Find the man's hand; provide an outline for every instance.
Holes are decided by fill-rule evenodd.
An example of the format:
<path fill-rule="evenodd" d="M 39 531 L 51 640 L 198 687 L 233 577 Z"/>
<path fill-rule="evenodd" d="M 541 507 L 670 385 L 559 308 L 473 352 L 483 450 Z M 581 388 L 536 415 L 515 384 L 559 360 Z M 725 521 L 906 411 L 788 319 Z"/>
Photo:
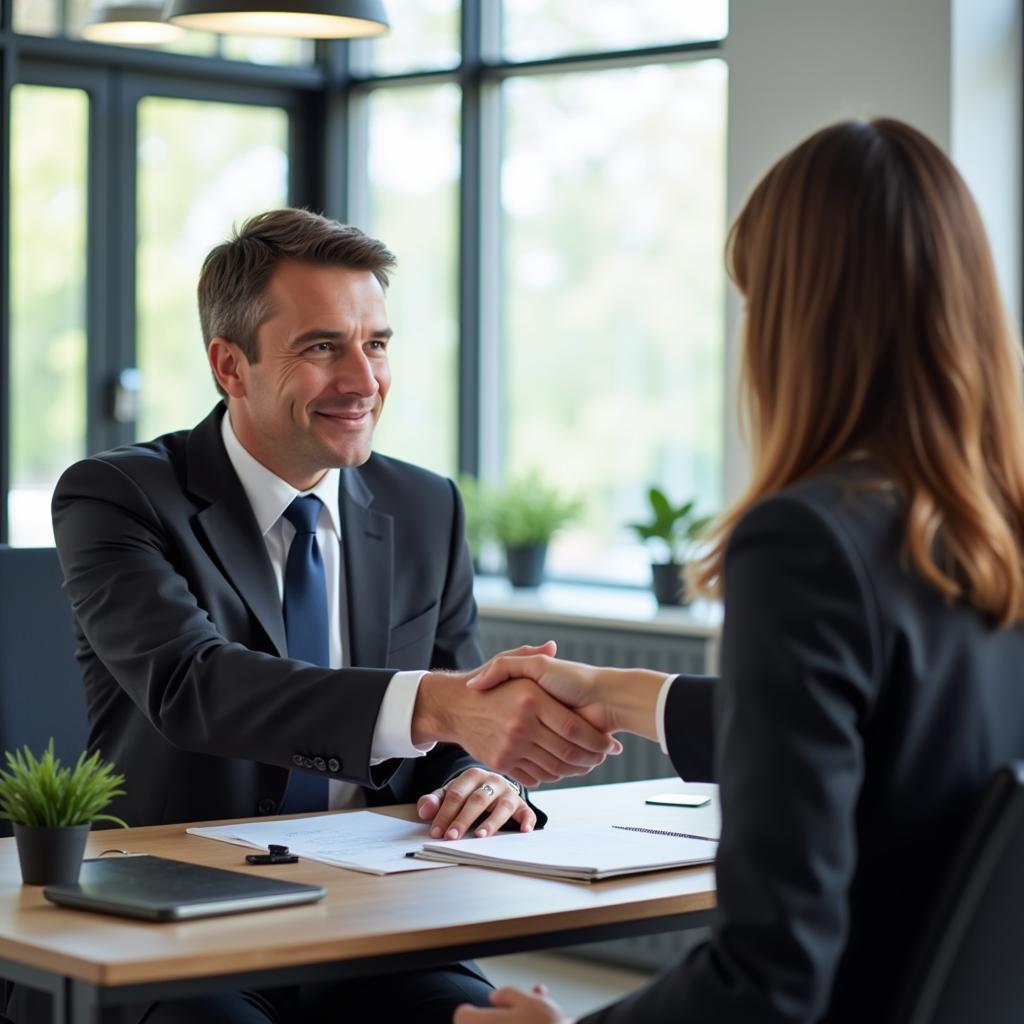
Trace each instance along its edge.
<path fill-rule="evenodd" d="M 453 1024 L 568 1024 L 569 1019 L 557 1005 L 547 997 L 547 988 L 543 985 L 535 985 L 531 995 L 509 986 L 496 990 L 489 996 L 494 1009 L 480 1008 L 464 1004 L 457 1009 L 453 1018 Z"/>
<path fill-rule="evenodd" d="M 435 838 L 457 839 L 463 836 L 482 815 L 491 812 L 471 834 L 481 838 L 495 833 L 510 819 L 519 822 L 521 832 L 530 832 L 536 824 L 536 815 L 506 778 L 483 768 L 475 767 L 466 770 L 443 787 L 421 797 L 416 806 L 421 819 L 432 821 L 431 836 Z"/>
<path fill-rule="evenodd" d="M 413 713 L 412 738 L 417 745 L 440 741 L 459 743 L 473 758 L 528 786 L 588 772 L 610 754 L 622 750 L 618 741 L 557 701 L 530 680 L 512 677 L 505 671 L 500 676 L 507 683 L 491 693 L 467 687 L 466 682 L 481 671 L 455 674 L 429 673 L 420 682 Z M 486 667 L 504 659 L 549 658 L 554 648 L 554 644 L 536 648 L 524 648 L 497 656 Z"/>

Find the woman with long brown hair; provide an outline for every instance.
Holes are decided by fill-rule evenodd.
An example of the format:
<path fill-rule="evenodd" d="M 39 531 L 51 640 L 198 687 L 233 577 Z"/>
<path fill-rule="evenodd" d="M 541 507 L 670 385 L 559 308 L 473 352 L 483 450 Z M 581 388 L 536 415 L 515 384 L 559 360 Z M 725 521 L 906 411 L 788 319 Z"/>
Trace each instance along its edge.
<path fill-rule="evenodd" d="M 730 268 L 746 300 L 742 385 L 754 453 L 750 488 L 718 524 L 697 576 L 725 599 L 720 681 L 642 671 L 601 669 L 539 657 L 502 659 L 472 685 L 495 685 L 507 676 L 529 675 L 600 727 L 661 739 L 682 776 L 707 778 L 700 756 L 712 748 L 724 820 L 716 868 L 718 909 L 710 940 L 628 999 L 586 1018 L 586 1022 L 859 1022 L 886 1018 L 958 837 L 995 768 L 1024 754 L 1024 409 L 1019 345 L 1007 325 L 981 220 L 968 190 L 948 158 L 924 135 L 897 120 L 842 123 L 820 131 L 779 161 L 755 189 L 730 234 Z M 460 1009 L 457 1024 L 561 1021 L 557 1006 L 540 996 L 504 990 L 494 995 L 496 1010 Z"/>

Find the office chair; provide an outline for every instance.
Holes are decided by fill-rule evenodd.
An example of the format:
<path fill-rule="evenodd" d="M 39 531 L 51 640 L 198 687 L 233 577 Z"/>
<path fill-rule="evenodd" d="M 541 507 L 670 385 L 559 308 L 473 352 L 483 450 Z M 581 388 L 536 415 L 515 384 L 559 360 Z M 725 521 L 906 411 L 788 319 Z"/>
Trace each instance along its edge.
<path fill-rule="evenodd" d="M 962 841 L 921 944 L 892 1024 L 967 1024 L 978 1020 L 990 1024 L 1016 1024 L 1024 1018 L 1024 974 L 1019 963 L 1024 942 L 1024 760 L 1002 768 L 995 774 Z"/>
<path fill-rule="evenodd" d="M 53 736 L 56 752 L 65 763 L 73 762 L 88 743 L 88 727 L 80 673 L 74 657 L 75 641 L 69 601 L 62 588 L 63 580 L 55 548 L 15 548 L 0 545 L 0 753 L 27 744 L 37 756 Z M 12 835 L 9 821 L 0 820 L 0 836 Z"/>
<path fill-rule="evenodd" d="M 73 762 L 87 744 L 88 728 L 80 674 L 74 657 L 75 641 L 69 601 L 62 588 L 63 580 L 55 548 L 13 548 L 0 544 L 0 753 L 27 744 L 37 756 L 53 736 L 57 753 L 65 763 Z M 0 977 L 0 1024 L 9 1020 L 3 1013 L 10 995 L 10 983 Z M 12 835 L 10 822 L 0 818 L 0 837 Z"/>

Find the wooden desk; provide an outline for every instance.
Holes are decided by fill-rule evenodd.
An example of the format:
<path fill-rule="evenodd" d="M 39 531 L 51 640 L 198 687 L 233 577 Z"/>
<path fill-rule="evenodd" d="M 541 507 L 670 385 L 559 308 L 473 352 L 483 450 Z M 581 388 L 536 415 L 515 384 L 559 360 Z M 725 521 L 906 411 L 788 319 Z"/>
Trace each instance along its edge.
<path fill-rule="evenodd" d="M 467 867 L 377 877 L 307 861 L 292 866 L 246 867 L 240 847 L 186 835 L 182 825 L 101 831 L 90 837 L 87 857 L 113 847 L 324 885 L 328 896 L 316 904 L 170 924 L 156 924 L 59 908 L 45 901 L 38 887 L 21 886 L 13 838 L 0 840 L 0 976 L 52 992 L 55 1023 L 73 1024 L 121 1019 L 119 1007 L 160 997 L 180 997 L 218 989 L 289 984 L 415 968 L 472 956 L 486 956 L 706 925 L 714 900 L 714 877 L 708 866 L 586 885 Z M 698 810 L 645 806 L 643 797 L 665 791 L 710 791 L 713 787 L 666 779 L 541 792 L 536 799 L 556 822 L 601 821 L 698 832 L 718 827 L 717 804 Z M 396 816 L 415 818 L 414 807 L 389 808 Z"/>

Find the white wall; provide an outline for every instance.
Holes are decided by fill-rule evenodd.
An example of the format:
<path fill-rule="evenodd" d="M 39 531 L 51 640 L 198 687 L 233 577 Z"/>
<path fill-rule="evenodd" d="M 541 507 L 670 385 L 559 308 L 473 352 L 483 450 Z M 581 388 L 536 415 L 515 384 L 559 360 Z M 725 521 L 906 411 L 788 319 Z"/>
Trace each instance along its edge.
<path fill-rule="evenodd" d="M 776 159 L 813 130 L 848 117 L 896 116 L 921 128 L 952 154 L 977 196 L 993 244 L 1008 307 L 1018 317 L 1020 308 L 1021 187 L 1020 0 L 732 0 L 726 53 L 730 68 L 728 145 L 727 214 L 731 222 L 752 186 Z M 731 290 L 727 313 L 727 411 L 724 488 L 727 501 L 737 495 L 747 480 L 747 460 L 736 426 L 735 380 L 740 307 Z"/>

